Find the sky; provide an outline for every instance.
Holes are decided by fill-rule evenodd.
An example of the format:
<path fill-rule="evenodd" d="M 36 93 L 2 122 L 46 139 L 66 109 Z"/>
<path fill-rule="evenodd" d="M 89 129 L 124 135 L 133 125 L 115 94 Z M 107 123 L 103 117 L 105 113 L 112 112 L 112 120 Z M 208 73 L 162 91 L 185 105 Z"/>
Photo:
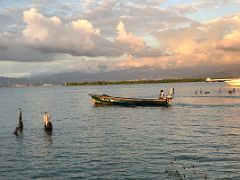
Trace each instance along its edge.
<path fill-rule="evenodd" d="M 207 65 L 211 66 L 240 63 L 240 0 L 68 0 L 0 0 L 0 76 L 11 77 L 28 77 L 40 74 L 48 74 L 64 72 L 75 72 L 92 73 L 144 67 L 161 69 L 187 67 L 194 67 Z"/>

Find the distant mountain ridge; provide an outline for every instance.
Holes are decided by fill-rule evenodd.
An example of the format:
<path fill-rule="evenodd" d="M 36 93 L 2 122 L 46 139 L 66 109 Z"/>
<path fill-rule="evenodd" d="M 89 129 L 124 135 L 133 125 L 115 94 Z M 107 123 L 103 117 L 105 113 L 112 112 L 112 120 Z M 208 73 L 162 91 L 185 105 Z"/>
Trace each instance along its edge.
<path fill-rule="evenodd" d="M 209 77 L 213 78 L 228 77 L 236 77 L 240 76 L 240 64 L 235 65 L 207 66 L 186 68 L 168 69 L 146 68 L 138 68 L 115 71 L 96 73 L 87 73 L 77 72 L 61 73 L 45 75 L 39 75 L 27 78 L 16 78 L 0 77 L 0 84 L 15 83 L 30 83 L 37 82 L 46 83 L 61 84 L 65 82 L 75 82 L 98 81 L 116 81 L 127 80 L 148 79 L 146 80 L 155 79 L 159 79 L 192 78 L 205 78 Z"/>
<path fill-rule="evenodd" d="M 16 78 L 4 77 L 0 77 L 0 84 L 5 84 L 20 83 L 24 83 L 28 81 L 28 78 Z"/>

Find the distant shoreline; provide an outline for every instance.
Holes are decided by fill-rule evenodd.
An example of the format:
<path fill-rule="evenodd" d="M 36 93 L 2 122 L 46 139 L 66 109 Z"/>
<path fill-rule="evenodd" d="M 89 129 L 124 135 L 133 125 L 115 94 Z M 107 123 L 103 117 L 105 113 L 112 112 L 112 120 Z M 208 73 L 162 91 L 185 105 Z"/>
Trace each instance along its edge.
<path fill-rule="evenodd" d="M 119 85 L 136 84 L 149 84 L 166 83 L 173 83 L 190 82 L 205 82 L 205 78 L 185 78 L 181 79 L 171 79 L 153 80 L 133 80 L 115 81 L 98 81 L 80 82 L 66 82 L 62 85 L 67 86 L 86 86 L 103 85 Z"/>

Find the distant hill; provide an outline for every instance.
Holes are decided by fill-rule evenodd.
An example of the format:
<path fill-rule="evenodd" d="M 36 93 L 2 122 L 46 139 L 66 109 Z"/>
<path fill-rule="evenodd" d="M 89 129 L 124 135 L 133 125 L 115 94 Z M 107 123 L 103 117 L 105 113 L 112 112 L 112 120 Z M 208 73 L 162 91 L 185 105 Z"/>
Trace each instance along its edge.
<path fill-rule="evenodd" d="M 205 78 L 209 77 L 213 78 L 228 77 L 236 77 L 240 76 L 240 64 L 238 65 L 212 66 L 201 67 L 187 68 L 169 69 L 147 68 L 138 68 L 115 71 L 98 73 L 85 73 L 79 72 L 61 73 L 42 76 L 44 75 L 37 76 L 30 78 L 33 81 L 41 81 L 49 83 L 62 83 L 71 81 L 74 82 L 97 81 L 118 81 L 125 80 L 148 79 L 155 79 L 178 78 Z"/>
<path fill-rule="evenodd" d="M 29 79 L 25 78 L 12 78 L 4 77 L 0 77 L 0 85 L 5 85 L 19 83 L 25 83 L 29 81 Z"/>
<path fill-rule="evenodd" d="M 45 75 L 41 75 L 35 76 L 28 78 L 12 78 L 0 77 L 0 84 L 15 83 L 28 83 L 35 82 L 50 83 L 54 83 L 75 82 L 98 81 L 119 81 L 123 80 L 150 79 L 156 79 L 179 78 L 203 78 L 212 77 L 210 78 L 236 77 L 240 76 L 240 64 L 238 65 L 211 66 L 188 68 L 167 69 L 149 68 L 138 68 L 115 71 L 96 73 L 89 73 L 75 72 L 61 73 Z"/>

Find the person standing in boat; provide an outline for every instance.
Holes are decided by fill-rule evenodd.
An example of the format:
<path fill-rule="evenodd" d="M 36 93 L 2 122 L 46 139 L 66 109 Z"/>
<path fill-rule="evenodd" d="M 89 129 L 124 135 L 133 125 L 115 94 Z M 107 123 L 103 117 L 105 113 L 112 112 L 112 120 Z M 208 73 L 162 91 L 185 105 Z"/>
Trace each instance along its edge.
<path fill-rule="evenodd" d="M 52 130 L 52 126 L 51 117 L 46 111 L 43 117 L 44 124 L 44 128 L 45 130 L 50 131 Z"/>
<path fill-rule="evenodd" d="M 160 90 L 159 98 L 163 98 L 164 97 L 164 93 L 163 90 Z"/>

